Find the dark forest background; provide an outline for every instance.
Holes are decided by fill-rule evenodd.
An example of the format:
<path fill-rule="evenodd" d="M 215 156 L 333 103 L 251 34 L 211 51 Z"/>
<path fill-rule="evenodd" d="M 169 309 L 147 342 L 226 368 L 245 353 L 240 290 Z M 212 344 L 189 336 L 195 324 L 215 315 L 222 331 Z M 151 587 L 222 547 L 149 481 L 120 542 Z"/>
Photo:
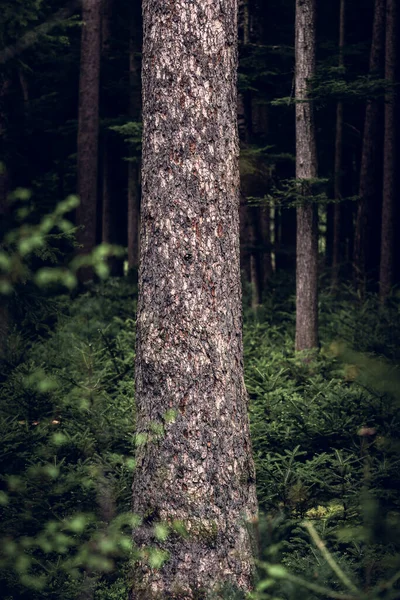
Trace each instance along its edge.
<path fill-rule="evenodd" d="M 386 4 L 381 0 L 317 2 L 317 72 L 310 91 L 316 124 L 318 179 L 311 183 L 318 214 L 319 348 L 304 354 L 294 352 L 295 323 L 296 209 L 300 201 L 295 177 L 294 0 L 245 0 L 240 3 L 239 30 L 238 116 L 241 145 L 241 246 L 246 374 L 259 493 L 261 565 L 258 598 L 399 598 L 400 540 L 399 470 L 400 418 L 400 308 L 399 179 L 398 158 L 399 9 L 389 32 L 387 20 L 373 38 L 374 11 Z M 134 466 L 133 367 L 139 245 L 141 129 L 141 2 L 107 0 L 87 16 L 93 19 L 92 35 L 82 35 L 82 4 L 57 0 L 0 0 L 0 334 L 1 443 L 0 458 L 0 586 L 4 600 L 47 598 L 126 599 L 131 563 L 135 554 L 131 539 L 130 482 Z M 166 558 L 150 548 L 147 558 L 155 568 Z M 328 558 L 314 544 L 321 537 L 327 542 Z M 344 10 L 342 45 L 340 41 L 340 9 Z M 170 534 L 161 524 L 156 535 Z M 392 105 L 392 121 L 384 112 Z"/>

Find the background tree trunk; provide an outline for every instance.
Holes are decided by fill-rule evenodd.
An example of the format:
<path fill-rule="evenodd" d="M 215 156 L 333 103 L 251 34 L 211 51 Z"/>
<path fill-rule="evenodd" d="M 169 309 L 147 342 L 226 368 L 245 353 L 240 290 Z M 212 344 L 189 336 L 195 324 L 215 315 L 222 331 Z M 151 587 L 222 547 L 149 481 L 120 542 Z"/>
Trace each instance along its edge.
<path fill-rule="evenodd" d="M 308 83 L 315 73 L 316 20 L 315 7 L 315 0 L 296 0 L 296 44 L 295 48 L 296 76 L 296 179 L 305 181 L 299 184 L 300 194 L 306 196 L 297 210 L 296 263 L 296 340 L 295 344 L 298 351 L 314 348 L 318 345 L 317 272 L 318 244 L 317 215 L 316 205 L 306 197 L 311 195 L 311 186 L 309 180 L 317 178 L 317 165 L 315 133 L 312 105 L 307 99 L 308 95 Z"/>
<path fill-rule="evenodd" d="M 9 176 L 6 161 L 6 150 L 7 142 L 6 138 L 7 132 L 7 122 L 5 106 L 5 102 L 10 86 L 10 79 L 4 75 L 0 74 L 0 251 L 2 248 L 3 237 L 7 229 L 7 221 L 10 214 L 10 205 L 8 199 L 8 195 L 10 191 Z M 8 335 L 10 323 L 10 316 L 8 306 L 8 297 L 0 293 L 0 361 L 4 356 L 6 351 Z"/>
<path fill-rule="evenodd" d="M 97 194 L 98 160 L 99 108 L 100 49 L 101 37 L 101 11 L 102 3 L 97 0 L 83 0 L 82 7 L 82 20 L 81 55 L 77 152 L 78 192 L 80 199 L 80 204 L 77 210 L 77 225 L 83 227 L 78 232 L 77 238 L 82 247 L 80 253 L 84 254 L 88 253 L 95 247 L 97 240 Z M 80 275 L 82 280 L 88 279 L 92 276 L 90 269 L 82 269 Z"/>
<path fill-rule="evenodd" d="M 384 302 L 390 292 L 393 282 L 394 224 L 395 172 L 397 152 L 396 115 L 396 91 L 392 88 L 386 96 L 385 101 L 384 155 L 383 160 L 383 195 L 381 241 L 380 284 L 380 299 Z M 396 78 L 396 63 L 397 53 L 396 40 L 397 0 L 387 0 L 386 11 L 386 46 L 385 69 L 385 78 L 389 83 L 394 83 Z"/>
<path fill-rule="evenodd" d="M 334 198 L 336 202 L 333 207 L 333 230 L 332 253 L 332 272 L 331 283 L 333 292 L 337 289 L 339 280 L 339 274 L 340 264 L 343 257 L 341 243 L 342 185 L 343 153 L 343 120 L 344 106 L 342 101 L 337 102 L 336 119 L 335 155 L 334 168 Z M 340 0 L 339 35 L 339 67 L 344 68 L 344 57 L 343 53 L 345 41 L 345 0 Z"/>
<path fill-rule="evenodd" d="M 275 246 L 276 270 L 279 271 L 288 270 L 294 272 L 296 263 L 296 209 L 293 207 L 287 207 L 284 206 L 275 208 Z"/>
<path fill-rule="evenodd" d="M 263 256 L 263 289 L 264 293 L 267 290 L 269 281 L 273 273 L 272 257 L 271 230 L 271 208 L 269 204 L 261 208 L 261 217 L 262 235 L 262 239 L 264 247 Z"/>
<path fill-rule="evenodd" d="M 262 303 L 263 279 L 263 245 L 262 210 L 260 206 L 247 206 L 247 210 L 249 214 L 250 224 L 250 259 L 251 286 L 252 288 L 252 308 L 255 309 Z"/>
<path fill-rule="evenodd" d="M 377 167 L 379 152 L 380 103 L 378 99 L 371 99 L 367 102 L 364 129 L 360 174 L 359 197 L 357 209 L 354 246 L 354 277 L 356 287 L 361 295 L 365 292 L 366 282 L 377 262 L 374 256 L 377 252 L 380 230 L 379 224 L 380 218 L 378 174 Z M 378 75 L 383 60 L 384 48 L 385 0 L 375 0 L 375 4 L 372 41 L 370 57 L 370 75 Z"/>
<path fill-rule="evenodd" d="M 102 171 L 101 175 L 102 185 L 101 195 L 102 201 L 102 217 L 101 221 L 102 229 L 102 234 L 101 238 L 102 242 L 110 244 L 116 242 L 114 238 L 115 218 L 115 206 L 113 206 L 112 197 L 111 173 L 112 169 L 111 164 L 110 146 L 109 142 L 110 132 L 106 129 L 102 135 L 102 146 L 101 157 Z M 102 4 L 101 11 L 101 61 L 104 65 L 108 61 L 110 53 L 111 20 L 112 14 L 112 0 L 101 0 Z M 105 106 L 105 113 L 102 114 L 103 118 L 109 116 L 108 111 L 108 106 Z M 101 68 L 102 74 L 105 70 Z"/>
<path fill-rule="evenodd" d="M 140 214 L 139 165 L 131 160 L 128 164 L 128 229 L 127 233 L 128 237 L 128 265 L 129 269 L 138 270 L 139 262 L 139 238 Z M 140 119 L 138 108 L 140 101 L 138 101 L 138 80 L 140 77 L 136 55 L 138 50 L 137 45 L 137 40 L 135 36 L 135 28 L 134 15 L 133 10 L 131 12 L 129 54 L 129 85 L 130 89 L 129 108 L 129 116 L 134 121 Z"/>
<path fill-rule="evenodd" d="M 150 543 L 170 552 L 170 558 L 159 571 L 140 564 L 134 583 L 134 599 L 206 597 L 207 592 L 228 581 L 237 590 L 250 591 L 253 577 L 252 537 L 244 521 L 256 516 L 256 503 L 247 411 L 247 398 L 243 377 L 241 297 L 239 259 L 239 188 L 236 86 L 237 43 L 237 0 L 177 2 L 165 4 L 164 0 L 144 0 L 143 92 L 143 150 L 141 236 L 136 374 L 137 430 L 144 442 L 138 447 L 133 492 L 133 510 L 144 518 L 143 526 L 134 533 L 139 547 Z M 183 522 L 189 532 L 186 538 L 175 535 L 163 542 L 154 538 L 151 525 L 158 520 L 172 522 L 175 518 Z M 173 410 L 176 418 L 167 420 L 167 412 Z"/>

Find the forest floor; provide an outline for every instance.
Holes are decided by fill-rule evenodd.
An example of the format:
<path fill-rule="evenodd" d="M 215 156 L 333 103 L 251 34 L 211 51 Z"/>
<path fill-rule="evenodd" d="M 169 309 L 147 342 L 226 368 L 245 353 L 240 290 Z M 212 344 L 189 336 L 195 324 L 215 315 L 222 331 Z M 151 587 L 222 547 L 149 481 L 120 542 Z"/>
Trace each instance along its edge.
<path fill-rule="evenodd" d="M 247 307 L 247 292 L 244 296 L 244 342 L 246 383 L 250 399 L 250 417 L 260 510 L 260 581 L 255 598 L 299 600 L 338 597 L 361 598 L 354 589 L 370 594 L 375 584 L 382 584 L 377 598 L 399 598 L 397 571 L 400 563 L 400 479 L 399 460 L 400 438 L 400 297 L 395 295 L 384 309 L 373 294 L 362 302 L 347 288 L 336 297 L 324 290 L 320 297 L 320 350 L 307 354 L 294 354 L 295 297 L 289 284 L 274 280 L 262 306 L 255 311 Z M 126 278 L 94 285 L 76 299 L 48 294 L 37 296 L 23 286 L 16 294 L 16 325 L 11 332 L 1 382 L 0 426 L 2 430 L 0 508 L 2 514 L 0 570 L 0 584 L 4 600 L 76 599 L 84 572 L 96 600 L 122 600 L 126 595 L 126 584 L 134 551 L 130 531 L 136 520 L 130 513 L 131 480 L 134 467 L 134 385 L 133 381 L 136 287 Z M 154 567 L 166 559 L 155 547 L 148 552 L 148 559 Z M 323 538 L 329 554 L 316 548 Z M 169 532 L 161 525 L 157 533 L 161 538 Z"/>

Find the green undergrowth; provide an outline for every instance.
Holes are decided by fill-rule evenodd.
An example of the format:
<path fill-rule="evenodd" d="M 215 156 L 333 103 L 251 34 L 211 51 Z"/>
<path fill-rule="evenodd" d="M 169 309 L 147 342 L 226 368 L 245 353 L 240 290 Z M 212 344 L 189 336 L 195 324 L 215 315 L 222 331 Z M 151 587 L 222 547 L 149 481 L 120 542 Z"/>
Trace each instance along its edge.
<path fill-rule="evenodd" d="M 283 305 L 274 305 L 273 296 L 253 315 L 249 314 L 244 332 L 246 383 L 250 398 L 250 415 L 253 447 L 257 471 L 258 494 L 262 515 L 260 523 L 260 543 L 262 551 L 261 580 L 256 598 L 315 599 L 330 597 L 372 598 L 399 598 L 400 540 L 400 442 L 399 299 L 394 298 L 384 310 L 372 295 L 362 303 L 346 288 L 339 299 L 323 292 L 320 299 L 321 348 L 318 352 L 298 354 L 293 353 L 294 314 Z M 322 539 L 328 549 L 328 561 L 317 547 Z M 310 537 L 309 522 L 320 542 Z M 328 563 L 332 559 L 337 567 L 337 571 Z"/>
<path fill-rule="evenodd" d="M 294 354 L 294 298 L 278 284 L 256 312 L 245 309 L 244 341 L 246 382 L 250 399 L 250 417 L 261 515 L 259 526 L 260 563 L 258 587 L 252 598 L 283 600 L 317 600 L 325 598 L 390 599 L 400 597 L 396 575 L 400 565 L 400 460 L 400 375 L 398 367 L 400 356 L 400 301 L 395 296 L 383 310 L 373 295 L 362 303 L 345 288 L 338 298 L 324 292 L 320 299 L 321 348 L 312 354 Z M 10 305 L 9 334 L 1 368 L 0 531 L 0 587 L 4 600 L 70 599 L 125 600 L 134 552 L 131 540 L 131 481 L 134 468 L 134 368 L 136 288 L 126 277 L 95 284 L 73 298 L 32 289 L 22 284 L 16 286 Z M 150 549 L 149 562 L 156 568 L 164 558 Z"/>
<path fill-rule="evenodd" d="M 37 291 L 37 303 L 30 297 L 25 307 L 29 324 L 11 325 L 2 373 L 0 419 L 2 435 L 0 458 L 1 548 L 0 561 L 2 597 L 6 599 L 79 598 L 85 586 L 94 588 L 99 599 L 104 598 L 104 586 L 111 588 L 124 571 L 132 554 L 131 478 L 134 467 L 134 417 L 133 390 L 135 291 L 126 281 L 109 280 L 106 285 L 97 285 L 72 300 L 64 295 L 46 303 L 46 295 Z M 26 299 L 22 285 L 15 292 L 20 311 Z M 35 318 L 39 312 L 41 316 L 40 322 Z"/>

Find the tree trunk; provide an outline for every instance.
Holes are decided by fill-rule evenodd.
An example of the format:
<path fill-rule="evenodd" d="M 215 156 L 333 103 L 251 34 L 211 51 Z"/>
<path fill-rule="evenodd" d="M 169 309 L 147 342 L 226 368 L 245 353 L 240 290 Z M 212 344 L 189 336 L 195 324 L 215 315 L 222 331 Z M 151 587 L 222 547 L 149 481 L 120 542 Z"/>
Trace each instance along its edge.
<path fill-rule="evenodd" d="M 8 199 L 8 195 L 10 190 L 9 181 L 9 176 L 6 161 L 6 153 L 7 141 L 6 136 L 7 132 L 6 127 L 7 121 L 5 105 L 6 98 L 9 92 L 10 84 L 10 80 L 5 76 L 0 74 L 0 251 L 2 248 L 2 242 L 7 229 L 7 223 L 10 212 L 10 205 Z M 10 324 L 10 317 L 7 296 L 0 293 L 0 362 L 6 353 L 8 335 Z"/>
<path fill-rule="evenodd" d="M 296 264 L 296 209 L 292 207 L 288 208 L 288 207 L 283 206 L 275 209 L 276 234 L 275 237 L 275 249 L 276 271 L 290 271 L 294 272 Z"/>
<path fill-rule="evenodd" d="M 130 161 L 128 164 L 128 229 L 127 233 L 128 237 L 128 266 L 130 270 L 138 271 L 139 261 L 139 241 L 140 211 L 139 168 L 137 163 Z M 137 48 L 137 41 L 135 36 L 134 15 L 132 10 L 131 17 L 129 56 L 129 82 L 130 88 L 129 111 L 130 118 L 133 120 L 140 118 L 139 111 L 140 101 L 137 91 L 137 83 L 139 76 L 136 56 Z"/>
<path fill-rule="evenodd" d="M 341 204 L 342 198 L 342 175 L 343 153 L 343 116 L 344 110 L 343 101 L 337 102 L 336 119 L 335 155 L 334 168 L 334 196 L 335 202 L 333 210 L 333 231 L 332 254 L 332 269 L 331 286 L 333 291 L 337 290 L 339 279 L 339 271 L 342 258 L 341 250 L 341 218 L 342 208 Z M 345 0 L 340 0 L 339 35 L 339 67 L 344 68 L 344 58 L 343 53 L 345 41 Z"/>
<path fill-rule="evenodd" d="M 362 297 L 366 287 L 366 281 L 375 265 L 375 256 L 380 229 L 379 224 L 378 174 L 376 166 L 379 153 L 379 129 L 380 103 L 378 99 L 371 99 L 367 102 L 364 128 L 362 156 L 361 160 L 359 194 L 356 219 L 354 255 L 354 278 L 356 287 Z M 384 48 L 385 0 L 375 0 L 372 42 L 370 58 L 370 74 L 375 75 L 379 73 L 383 58 Z"/>
<path fill-rule="evenodd" d="M 10 188 L 9 183 L 9 175 L 7 167 L 7 162 L 6 158 L 7 154 L 7 128 L 6 99 L 10 89 L 10 79 L 3 74 L 0 74 L 0 217 L 3 219 L 8 214 L 10 209 L 8 201 L 8 196 Z"/>
<path fill-rule="evenodd" d="M 115 206 L 113 206 L 112 195 L 111 175 L 110 171 L 111 165 L 110 166 L 111 159 L 110 155 L 109 132 L 104 132 L 104 137 L 102 146 L 102 159 L 101 157 L 102 168 L 102 243 L 112 244 L 115 240 L 114 239 L 113 223 L 114 219 L 113 212 L 115 210 Z"/>
<path fill-rule="evenodd" d="M 393 283 L 393 277 L 394 225 L 395 175 L 397 150 L 396 137 L 396 99 L 394 90 L 389 90 L 385 100 L 384 152 L 383 165 L 383 195 L 381 241 L 380 286 L 380 298 L 383 303 L 389 294 Z M 396 42 L 397 0 L 387 0 L 386 11 L 386 46 L 385 69 L 385 78 L 389 83 L 394 83 L 396 78 Z"/>
<path fill-rule="evenodd" d="M 272 257 L 271 248 L 271 208 L 269 204 L 261 209 L 262 238 L 264 246 L 263 259 L 263 291 L 265 292 L 268 286 L 268 283 L 273 273 Z"/>
<path fill-rule="evenodd" d="M 311 189 L 310 180 L 317 178 L 317 165 L 315 133 L 312 104 L 308 99 L 308 82 L 315 74 L 316 17 L 315 10 L 315 0 L 296 0 L 296 44 L 295 49 L 296 75 L 296 178 L 299 182 L 300 197 L 305 196 L 297 210 L 296 267 L 296 350 L 300 351 L 314 348 L 318 345 L 318 314 L 317 303 L 318 299 L 317 280 L 318 239 L 316 204 L 310 200 Z"/>
<path fill-rule="evenodd" d="M 78 231 L 78 241 L 81 245 L 80 253 L 85 254 L 90 253 L 96 245 L 97 239 L 97 189 L 98 165 L 99 101 L 100 55 L 101 31 L 101 2 L 97 0 L 83 0 L 82 9 L 81 63 L 80 70 L 78 133 L 77 151 L 78 191 L 80 199 L 80 204 L 77 210 L 77 225 L 83 228 Z M 82 281 L 90 278 L 92 274 L 90 269 L 82 269 L 80 275 Z"/>
<path fill-rule="evenodd" d="M 251 304 L 253 309 L 255 309 L 261 304 L 262 300 L 263 272 L 263 266 L 262 262 L 263 256 L 263 244 L 261 216 L 261 207 L 257 206 L 248 206 L 247 209 L 249 214 L 250 224 L 250 268 L 252 295 L 252 300 Z"/>
<path fill-rule="evenodd" d="M 145 520 L 134 536 L 139 548 L 150 544 L 168 552 L 170 557 L 158 571 L 140 563 L 137 570 L 133 596 L 137 600 L 203 598 L 224 583 L 243 593 L 251 590 L 253 578 L 252 536 L 245 522 L 254 519 L 257 511 L 247 411 L 247 397 L 243 377 L 241 297 L 239 261 L 239 177 L 236 98 L 237 34 L 237 0 L 177 2 L 167 4 L 162 0 L 143 0 L 143 150 L 141 236 L 136 374 L 137 428 L 140 442 L 133 488 L 133 509 Z M 187 528 L 187 537 L 173 534 L 164 541 L 155 538 L 152 527 L 158 521 L 173 523 L 177 519 Z"/>
<path fill-rule="evenodd" d="M 111 26 L 113 13 L 113 0 L 102 0 L 101 15 L 101 51 L 103 58 L 108 58 L 110 53 Z"/>
<path fill-rule="evenodd" d="M 139 180 L 138 166 L 136 163 L 130 162 L 128 166 L 128 248 L 128 268 L 131 270 L 137 270 L 139 263 L 139 228 L 140 224 L 139 207 L 139 189 L 138 178 Z"/>

